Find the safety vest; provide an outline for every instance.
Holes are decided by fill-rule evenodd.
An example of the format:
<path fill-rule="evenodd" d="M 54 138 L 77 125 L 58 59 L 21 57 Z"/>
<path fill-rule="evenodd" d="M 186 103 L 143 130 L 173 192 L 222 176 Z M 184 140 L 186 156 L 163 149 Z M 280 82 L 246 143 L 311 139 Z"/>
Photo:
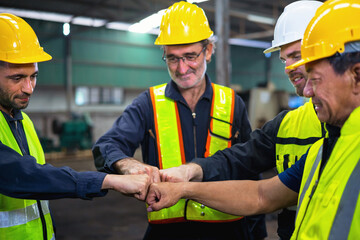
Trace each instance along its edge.
<path fill-rule="evenodd" d="M 13 198 L 0 194 L 0 239 L 22 240 L 29 239 L 55 239 L 55 237 L 52 222 L 48 205 L 48 201 L 39 201 Z M 33 124 L 28 116 L 22 112 L 23 118 L 22 122 L 31 156 L 35 158 L 39 164 L 45 164 L 45 159 L 44 154 Z M 0 142 L 16 151 L 21 155 L 23 154 L 2 112 L 0 115 Z M 43 226 L 46 227 L 47 236 L 43 236 Z M 45 221 L 44 225 L 41 221 Z"/>
<path fill-rule="evenodd" d="M 186 163 L 182 135 L 181 125 L 176 102 L 166 97 L 165 92 L 166 84 L 161 85 L 149 88 L 153 107 L 157 146 L 160 169 L 165 169 L 178 166 Z M 206 151 L 205 156 L 210 156 L 217 151 L 231 146 L 231 131 L 234 107 L 235 96 L 233 90 L 229 88 L 212 83 L 213 92 L 210 125 L 207 138 Z M 223 213 L 191 200 L 181 199 L 178 203 L 169 208 L 154 212 L 148 213 L 149 222 L 154 223 L 165 223 L 189 221 L 216 222 L 236 221 L 244 217 Z"/>
<path fill-rule="evenodd" d="M 323 138 L 315 143 L 309 150 L 304 169 L 300 190 L 298 204 L 298 209 L 294 232 L 291 239 L 299 239 L 359 239 L 360 233 L 360 125 L 359 121 L 360 117 L 360 108 L 357 108 L 350 116 L 341 129 L 341 134 L 335 145 L 319 179 L 319 171 L 322 159 L 322 154 Z"/>
<path fill-rule="evenodd" d="M 324 136 L 322 125 L 318 119 L 311 100 L 310 98 L 310 102 L 305 103 L 304 105 L 287 113 L 281 123 L 277 134 L 276 143 L 276 165 L 278 173 L 283 172 L 301 158 L 312 144 Z"/>

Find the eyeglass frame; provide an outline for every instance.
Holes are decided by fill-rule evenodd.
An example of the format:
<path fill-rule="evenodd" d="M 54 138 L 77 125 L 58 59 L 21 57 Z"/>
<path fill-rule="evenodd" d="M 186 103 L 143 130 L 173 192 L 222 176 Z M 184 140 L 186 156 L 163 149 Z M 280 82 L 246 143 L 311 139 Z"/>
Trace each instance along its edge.
<path fill-rule="evenodd" d="M 199 53 L 194 56 L 187 55 L 182 57 L 172 56 L 175 59 L 173 60 L 177 59 L 176 60 L 175 62 L 167 62 L 167 58 L 168 59 L 165 55 L 165 51 L 163 54 L 162 59 L 165 63 L 170 64 L 178 64 L 180 60 L 181 59 L 184 63 L 194 63 L 202 53 L 206 50 L 208 45 L 205 45 Z M 193 60 L 189 60 L 188 57 L 193 58 Z M 185 61 L 186 59 L 186 62 Z"/>

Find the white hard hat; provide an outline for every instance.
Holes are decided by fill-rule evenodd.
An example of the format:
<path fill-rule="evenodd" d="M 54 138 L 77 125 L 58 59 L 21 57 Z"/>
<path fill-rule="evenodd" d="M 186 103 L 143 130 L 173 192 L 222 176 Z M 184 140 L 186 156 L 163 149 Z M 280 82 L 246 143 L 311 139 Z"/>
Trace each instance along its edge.
<path fill-rule="evenodd" d="M 268 53 L 280 50 L 280 47 L 289 43 L 300 40 L 302 39 L 306 28 L 308 24 L 315 14 L 317 8 L 321 6 L 324 3 L 317 1 L 297 1 L 290 4 L 285 7 L 283 12 L 278 19 L 274 31 L 274 39 L 272 42 L 272 46 L 264 51 L 264 53 Z"/>

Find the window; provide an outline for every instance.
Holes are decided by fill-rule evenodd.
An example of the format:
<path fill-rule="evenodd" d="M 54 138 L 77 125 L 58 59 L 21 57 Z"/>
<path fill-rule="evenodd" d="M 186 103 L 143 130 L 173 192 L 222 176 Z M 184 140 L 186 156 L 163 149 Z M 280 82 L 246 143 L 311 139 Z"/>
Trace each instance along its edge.
<path fill-rule="evenodd" d="M 114 88 L 108 87 L 86 87 L 80 86 L 82 87 L 76 87 L 75 94 L 75 104 L 80 106 L 91 105 L 109 105 L 120 104 L 123 102 L 124 98 L 124 89 L 122 88 L 112 87 Z"/>

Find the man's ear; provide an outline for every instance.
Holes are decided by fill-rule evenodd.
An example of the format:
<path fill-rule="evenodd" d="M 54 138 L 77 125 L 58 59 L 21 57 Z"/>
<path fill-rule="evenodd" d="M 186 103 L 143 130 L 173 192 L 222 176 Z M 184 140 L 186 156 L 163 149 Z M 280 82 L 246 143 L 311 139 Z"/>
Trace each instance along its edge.
<path fill-rule="evenodd" d="M 213 52 L 213 49 L 214 45 L 212 44 L 208 44 L 207 47 L 207 51 L 205 52 L 206 56 L 205 55 L 206 59 L 206 62 L 209 63 L 210 63 Z"/>
<path fill-rule="evenodd" d="M 351 68 L 351 73 L 353 77 L 354 81 L 354 89 L 355 93 L 360 94 L 360 63 L 358 63 L 354 64 Z"/>

